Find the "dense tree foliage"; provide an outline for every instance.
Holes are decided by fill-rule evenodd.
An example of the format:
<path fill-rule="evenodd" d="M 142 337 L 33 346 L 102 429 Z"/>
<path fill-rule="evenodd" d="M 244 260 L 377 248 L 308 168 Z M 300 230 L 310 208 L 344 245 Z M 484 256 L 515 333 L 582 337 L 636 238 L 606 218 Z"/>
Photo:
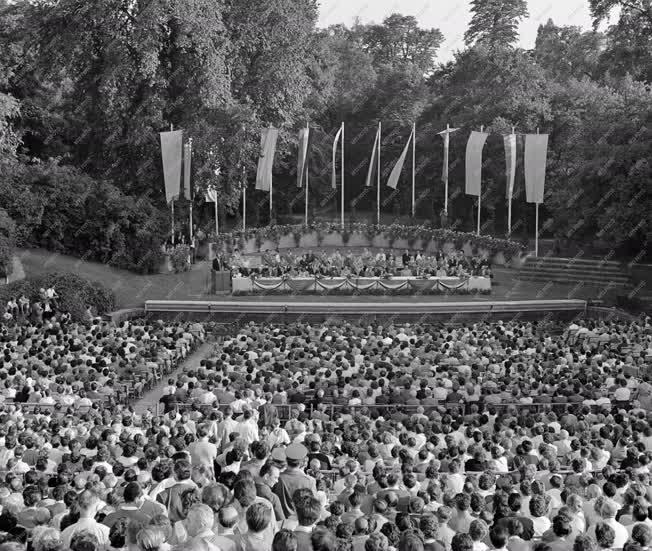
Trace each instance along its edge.
<path fill-rule="evenodd" d="M 221 220 L 237 224 L 243 187 L 248 182 L 248 223 L 268 223 L 268 196 L 253 189 L 261 128 L 273 124 L 281 129 L 274 171 L 274 197 L 277 220 L 301 219 L 305 198 L 296 187 L 296 132 L 308 122 L 312 126 L 310 209 L 313 216 L 338 217 L 341 198 L 330 187 L 333 136 L 342 121 L 346 121 L 345 210 L 357 218 L 375 213 L 376 190 L 363 187 L 378 121 L 383 123 L 381 175 L 384 181 L 405 144 L 413 122 L 417 125 L 416 162 L 417 216 L 438 225 L 443 204 L 441 131 L 449 124 L 462 129 L 451 137 L 450 177 L 451 225 L 464 230 L 475 229 L 475 202 L 464 194 L 464 153 L 469 131 L 483 126 L 492 133 L 485 150 L 483 210 L 483 232 L 506 232 L 504 132 L 545 132 L 550 134 L 549 169 L 542 219 L 543 235 L 612 242 L 617 249 L 636 256 L 650 237 L 652 138 L 651 133 L 652 9 L 648 0 L 588 0 L 597 26 L 586 30 L 549 21 L 540 26 L 534 49 L 517 48 L 519 24 L 529 13 L 526 0 L 472 0 L 472 18 L 465 37 L 467 45 L 443 65 L 437 52 L 445 37 L 438 29 L 422 29 L 414 17 L 395 13 L 380 22 L 317 29 L 317 0 L 159 0 L 150 3 L 137 0 L 0 0 L 0 204 L 17 245 L 43 246 L 143 271 L 153 271 L 160 259 L 156 254 L 170 227 L 164 199 L 158 133 L 173 125 L 193 139 L 196 217 L 212 229 L 212 206 L 203 206 L 203 188 L 217 186 Z M 409 213 L 411 170 L 407 162 L 397 191 L 382 186 L 381 200 L 384 213 Z M 534 207 L 524 202 L 522 162 L 518 167 L 514 215 L 514 233 L 532 236 Z M 187 219 L 187 201 L 177 202 L 178 221 Z M 610 21 L 600 33 L 599 23 Z"/>
<path fill-rule="evenodd" d="M 466 45 L 481 44 L 493 49 L 512 46 L 518 40 L 518 26 L 521 21 L 528 16 L 527 0 L 471 0 L 472 19 L 465 34 Z"/>

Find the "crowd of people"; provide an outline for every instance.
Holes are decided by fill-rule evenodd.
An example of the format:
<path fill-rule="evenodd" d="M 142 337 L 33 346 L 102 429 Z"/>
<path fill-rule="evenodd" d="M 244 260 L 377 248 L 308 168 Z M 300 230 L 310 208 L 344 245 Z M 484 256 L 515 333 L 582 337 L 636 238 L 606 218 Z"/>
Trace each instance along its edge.
<path fill-rule="evenodd" d="M 36 323 L 41 323 L 54 317 L 58 308 L 58 302 L 59 296 L 53 286 L 39 289 L 39 295 L 36 301 L 31 301 L 24 292 L 16 297 L 10 297 L 6 304 L 2 322 L 9 324 L 23 320 L 30 320 Z"/>
<path fill-rule="evenodd" d="M 310 250 L 302 254 L 296 254 L 292 249 L 283 252 L 266 250 L 262 254 L 259 265 L 254 266 L 249 258 L 241 254 L 236 248 L 230 258 L 221 262 L 229 266 L 235 277 L 248 277 L 252 275 L 276 277 L 287 275 L 293 277 L 379 277 L 386 278 L 399 276 L 408 277 L 458 277 L 481 276 L 491 277 L 491 269 L 488 259 L 479 257 L 467 256 L 461 250 L 448 253 L 438 252 L 433 255 L 405 250 L 401 256 L 391 250 L 380 249 L 375 253 L 367 248 L 361 253 L 355 253 L 349 250 L 344 254 L 338 249 L 333 252 L 322 251 L 317 253 Z"/>
<path fill-rule="evenodd" d="M 98 401 L 115 401 L 116 396 L 127 389 L 136 394 L 170 372 L 199 344 L 205 340 L 205 328 L 200 324 L 183 323 L 174 324 L 135 322 L 126 321 L 118 325 L 95 317 L 90 323 L 72 322 L 68 315 L 57 313 L 42 320 L 29 321 L 29 311 L 23 318 L 18 312 L 16 322 L 3 324 L 0 336 L 0 352 L 2 363 L 0 370 L 0 403 L 13 405 L 28 403 L 36 406 L 53 407 L 60 413 L 70 414 L 70 408 L 90 407 Z"/>
<path fill-rule="evenodd" d="M 648 371 L 652 355 L 652 320 L 645 318 L 632 322 L 529 323 L 520 321 L 459 325 L 370 327 L 348 324 L 246 324 L 217 344 L 211 356 L 169 378 L 159 409 L 145 411 L 92 399 L 86 411 L 50 408 L 29 415 L 16 397 L 0 406 L 0 551 L 200 550 L 221 551 L 591 551 L 618 549 L 641 551 L 652 546 L 652 416 L 652 389 Z M 70 388 L 76 397 L 88 380 L 104 388 L 116 362 L 129 362 L 154 342 L 187 353 L 191 340 L 204 338 L 198 325 L 134 323 L 60 327 L 52 322 L 38 328 L 29 324 L 17 334 L 2 328 L 4 361 L 0 373 L 6 396 L 28 384 L 28 394 Z"/>

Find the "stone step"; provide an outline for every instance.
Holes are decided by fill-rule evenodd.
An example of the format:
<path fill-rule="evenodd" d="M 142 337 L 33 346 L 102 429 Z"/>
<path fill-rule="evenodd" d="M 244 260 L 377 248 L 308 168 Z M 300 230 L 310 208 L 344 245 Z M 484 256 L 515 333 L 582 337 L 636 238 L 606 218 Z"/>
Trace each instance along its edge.
<path fill-rule="evenodd" d="M 606 273 L 599 271 L 572 269 L 561 269 L 545 267 L 546 268 L 524 267 L 518 273 L 517 277 L 521 275 L 534 275 L 543 277 L 548 276 L 553 277 L 582 278 L 587 278 L 598 279 L 602 281 L 607 281 L 611 280 L 626 283 L 630 283 L 630 277 L 621 273 Z"/>
<path fill-rule="evenodd" d="M 632 288 L 631 283 L 627 281 L 618 280 L 606 278 L 604 279 L 597 277 L 568 275 L 533 273 L 520 273 L 516 275 L 516 280 L 527 281 L 550 282 L 571 284 L 576 283 L 584 283 L 588 285 L 602 286 L 606 287 L 609 283 L 614 288 Z"/>
<path fill-rule="evenodd" d="M 627 272 L 619 266 L 595 264 L 584 264 L 568 262 L 569 263 L 557 262 L 546 262 L 539 259 L 533 260 L 528 259 L 523 265 L 523 267 L 558 269 L 589 270 L 592 270 L 609 273 L 615 273 L 626 274 Z"/>
<path fill-rule="evenodd" d="M 595 266 L 613 267 L 621 269 L 623 265 L 621 262 L 608 260 L 586 259 L 580 257 L 572 258 L 545 256 L 534 257 L 533 255 L 526 258 L 526 263 L 535 262 L 539 262 L 570 265 Z"/>

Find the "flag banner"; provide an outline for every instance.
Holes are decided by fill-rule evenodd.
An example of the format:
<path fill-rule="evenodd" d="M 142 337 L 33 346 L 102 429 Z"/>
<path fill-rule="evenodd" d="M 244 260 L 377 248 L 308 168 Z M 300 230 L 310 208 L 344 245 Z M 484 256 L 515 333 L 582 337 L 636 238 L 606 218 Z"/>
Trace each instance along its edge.
<path fill-rule="evenodd" d="M 208 202 L 217 202 L 217 192 L 216 188 L 212 187 L 209 187 L 206 192 L 205 197 L 205 201 Z"/>
<path fill-rule="evenodd" d="M 488 136 L 487 133 L 472 131 L 467 145 L 466 156 L 466 180 L 465 193 L 469 195 L 481 196 L 482 152 Z"/>
<path fill-rule="evenodd" d="M 411 132 L 408 141 L 395 166 L 390 174 L 387 184 L 387 186 L 393 189 L 396 189 L 405 160 L 410 144 L 413 138 L 413 132 Z"/>
<path fill-rule="evenodd" d="M 507 181 L 506 192 L 506 199 L 512 200 L 514 187 L 516 170 L 517 146 L 517 139 L 516 134 L 511 134 L 504 136 L 504 144 L 506 156 L 506 177 Z"/>
<path fill-rule="evenodd" d="M 438 133 L 439 135 L 443 135 L 445 140 L 448 140 L 449 134 L 459 130 L 459 128 L 450 128 L 448 129 Z"/>
<path fill-rule="evenodd" d="M 299 135 L 299 153 L 297 173 L 297 187 L 300 188 L 302 187 L 307 178 L 308 166 L 308 153 L 310 132 L 308 127 L 300 130 Z"/>
<path fill-rule="evenodd" d="M 184 157 L 183 161 L 184 171 L 184 195 L 187 200 L 192 200 L 191 175 L 191 147 L 189 143 L 184 145 Z"/>
<path fill-rule="evenodd" d="M 547 159 L 548 135 L 544 134 L 527 134 L 525 142 L 524 167 L 525 177 L 526 201 L 530 203 L 543 203 Z"/>
<path fill-rule="evenodd" d="M 274 128 L 266 128 L 261 131 L 261 152 L 258 161 L 256 180 L 256 190 L 269 191 L 272 183 L 272 175 L 275 152 L 278 135 L 278 129 Z"/>
<path fill-rule="evenodd" d="M 342 131 L 342 127 L 341 125 L 335 137 L 333 145 L 332 156 L 332 189 L 336 189 L 337 187 L 336 159 L 337 148 L 340 138 Z"/>
<path fill-rule="evenodd" d="M 370 187 L 372 184 L 372 180 L 376 163 L 376 156 L 380 138 L 380 128 L 378 128 L 376 134 L 374 143 L 369 167 L 365 185 L 366 187 Z"/>
<path fill-rule="evenodd" d="M 438 133 L 438 134 L 443 136 L 444 142 L 444 155 L 442 167 L 442 181 L 446 186 L 448 181 L 449 167 L 449 159 L 450 137 L 451 133 L 459 130 L 459 128 L 448 128 L 448 129 Z"/>
<path fill-rule="evenodd" d="M 166 196 L 166 200 L 168 204 L 179 198 L 181 185 L 183 143 L 182 145 L 183 133 L 182 129 L 177 131 L 161 132 L 160 134 L 164 181 Z"/>

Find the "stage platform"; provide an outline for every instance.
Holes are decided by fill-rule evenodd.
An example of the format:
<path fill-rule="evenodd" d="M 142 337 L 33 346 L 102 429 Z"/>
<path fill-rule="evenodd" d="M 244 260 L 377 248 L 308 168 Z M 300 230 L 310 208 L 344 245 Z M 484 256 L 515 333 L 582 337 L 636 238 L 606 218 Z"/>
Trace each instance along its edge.
<path fill-rule="evenodd" d="M 459 321 L 489 319 L 547 319 L 551 317 L 570 319 L 584 313 L 587 307 L 587 301 L 570 299 L 564 300 L 466 301 L 445 301 L 425 300 L 423 296 L 415 300 L 373 300 L 336 300 L 330 296 L 328 301 L 306 301 L 301 298 L 283 297 L 285 300 L 269 300 L 261 296 L 261 300 L 196 301 L 150 300 L 145 302 L 145 312 L 148 317 L 159 319 L 191 319 L 205 321 L 264 321 L 289 322 L 294 320 L 315 321 L 330 319 L 385 322 L 389 320 L 416 320 L 420 322 L 435 321 Z"/>

